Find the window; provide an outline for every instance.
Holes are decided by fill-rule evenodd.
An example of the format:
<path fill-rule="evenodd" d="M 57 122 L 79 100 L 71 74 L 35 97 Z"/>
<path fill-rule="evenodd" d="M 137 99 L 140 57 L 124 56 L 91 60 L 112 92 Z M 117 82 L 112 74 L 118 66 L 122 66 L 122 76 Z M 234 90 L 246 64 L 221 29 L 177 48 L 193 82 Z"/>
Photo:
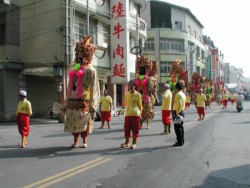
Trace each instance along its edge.
<path fill-rule="evenodd" d="M 184 45 L 184 41 L 179 39 L 162 39 L 160 42 L 160 50 L 167 51 L 170 53 L 179 53 L 183 52 Z"/>
<path fill-rule="evenodd" d="M 201 55 L 200 52 L 201 54 L 200 49 L 197 45 L 196 50 L 196 56 L 199 61 Z"/>
<path fill-rule="evenodd" d="M 103 23 L 103 42 L 108 45 L 110 44 L 110 26 L 108 25 L 104 25 Z"/>
<path fill-rule="evenodd" d="M 84 14 L 77 12 L 76 12 L 74 20 L 74 39 L 79 41 L 79 40 L 87 35 L 87 31 L 86 16 Z M 90 18 L 89 27 L 89 35 L 91 35 L 93 39 L 93 43 L 97 44 L 97 20 L 92 18 Z"/>
<path fill-rule="evenodd" d="M 192 27 L 188 26 L 188 32 L 191 36 L 191 28 Z"/>
<path fill-rule="evenodd" d="M 166 74 L 170 73 L 171 67 L 171 62 L 161 61 L 160 64 L 160 73 L 166 73 Z"/>
<path fill-rule="evenodd" d="M 154 41 L 152 40 L 147 40 L 147 42 L 145 44 L 145 50 L 150 51 L 154 51 Z"/>
<path fill-rule="evenodd" d="M 182 22 L 178 21 L 175 21 L 175 29 L 178 30 L 182 30 Z"/>
<path fill-rule="evenodd" d="M 0 45 L 6 44 L 5 43 L 5 31 L 6 25 L 4 24 L 0 24 Z"/>

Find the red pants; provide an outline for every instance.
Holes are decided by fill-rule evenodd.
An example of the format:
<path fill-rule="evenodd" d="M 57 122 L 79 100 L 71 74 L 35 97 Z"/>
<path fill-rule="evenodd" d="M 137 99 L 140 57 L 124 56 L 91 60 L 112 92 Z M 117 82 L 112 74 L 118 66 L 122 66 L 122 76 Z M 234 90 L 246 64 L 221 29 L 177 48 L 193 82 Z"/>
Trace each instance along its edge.
<path fill-rule="evenodd" d="M 197 107 L 197 111 L 198 115 L 205 115 L 205 108 L 203 107 Z"/>
<path fill-rule="evenodd" d="M 222 100 L 223 107 L 224 105 L 226 108 L 228 100 Z"/>
<path fill-rule="evenodd" d="M 190 103 L 185 103 L 185 106 L 186 108 L 190 106 Z"/>
<path fill-rule="evenodd" d="M 101 121 L 104 122 L 105 121 L 110 122 L 111 120 L 111 111 L 101 111 Z"/>
<path fill-rule="evenodd" d="M 231 103 L 234 104 L 236 101 L 236 99 L 231 99 Z"/>
<path fill-rule="evenodd" d="M 170 114 L 171 116 L 171 111 L 169 110 L 162 110 L 162 120 L 163 124 L 166 124 L 171 125 L 171 117 Z"/>
<path fill-rule="evenodd" d="M 84 131 L 80 133 L 73 133 L 71 134 L 75 137 L 74 138 L 76 142 L 76 138 L 77 140 L 80 134 L 81 136 L 84 140 L 86 139 L 88 135 L 88 131 Z"/>
<path fill-rule="evenodd" d="M 30 127 L 30 119 L 29 115 L 20 113 L 18 113 L 17 118 L 18 129 L 20 134 L 20 135 L 28 137 L 27 136 L 29 135 Z"/>
<path fill-rule="evenodd" d="M 125 116 L 125 120 L 124 127 L 125 138 L 130 138 L 131 136 L 131 131 L 132 133 L 132 137 L 139 137 L 139 131 L 140 121 L 140 117 L 138 116 Z"/>

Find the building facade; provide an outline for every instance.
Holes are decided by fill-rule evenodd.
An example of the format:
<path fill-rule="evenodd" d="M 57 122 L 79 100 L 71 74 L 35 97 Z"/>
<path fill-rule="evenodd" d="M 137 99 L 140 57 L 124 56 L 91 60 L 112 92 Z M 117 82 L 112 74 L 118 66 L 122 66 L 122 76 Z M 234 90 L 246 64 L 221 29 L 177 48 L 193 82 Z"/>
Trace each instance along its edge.
<path fill-rule="evenodd" d="M 204 27 L 191 11 L 187 8 L 171 4 L 164 1 L 156 1 L 152 0 L 146 2 L 145 10 L 141 13 L 142 17 L 146 20 L 148 28 L 147 41 L 145 42 L 144 49 L 143 53 L 150 57 L 150 58 L 154 60 L 158 60 L 160 73 L 159 78 L 159 83 L 164 83 L 170 79 L 170 71 L 173 61 L 177 59 L 181 60 L 180 64 L 184 70 L 188 70 L 189 74 L 189 80 L 191 80 L 192 73 L 196 72 L 204 76 L 206 68 L 207 61 L 210 54 L 206 50 L 204 43 L 203 35 L 202 30 Z"/>
<path fill-rule="evenodd" d="M 18 100 L 18 90 L 25 89 L 32 104 L 33 112 L 33 117 L 44 117 L 51 108 L 53 102 L 61 102 L 65 101 L 68 82 L 68 72 L 71 67 L 74 57 L 74 52 L 75 44 L 83 37 L 87 35 L 91 35 L 97 48 L 93 60 L 93 64 L 97 70 L 101 90 L 108 89 L 114 100 L 114 108 L 123 104 L 123 96 L 127 89 L 127 80 L 121 80 L 114 83 L 115 74 L 113 70 L 114 52 L 118 46 L 113 46 L 112 39 L 116 36 L 114 30 L 116 25 L 112 25 L 112 21 L 119 20 L 112 15 L 120 16 L 119 23 L 121 27 L 125 25 L 126 39 L 119 41 L 126 46 L 126 59 L 121 59 L 127 64 L 126 71 L 129 78 L 134 79 L 136 53 L 131 50 L 136 48 L 139 44 L 139 41 L 145 41 L 147 37 L 146 22 L 141 18 L 140 13 L 144 0 L 125 0 L 121 2 L 113 0 L 61 0 L 55 1 L 45 0 L 41 1 L 25 0 L 9 0 L 7 1 L 1 1 L 0 8 L 0 97 L 1 104 L 0 111 L 0 121 L 10 121 L 15 120 L 16 107 Z"/>

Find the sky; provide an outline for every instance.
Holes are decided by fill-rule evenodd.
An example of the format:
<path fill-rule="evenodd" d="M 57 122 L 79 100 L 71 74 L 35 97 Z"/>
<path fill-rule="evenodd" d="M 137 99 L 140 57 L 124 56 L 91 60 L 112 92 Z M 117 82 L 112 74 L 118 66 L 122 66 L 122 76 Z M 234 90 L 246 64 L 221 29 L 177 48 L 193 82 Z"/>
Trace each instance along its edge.
<path fill-rule="evenodd" d="M 209 36 L 214 43 L 214 44 L 224 56 L 224 60 L 225 62 L 235 66 L 237 68 L 242 68 L 244 72 L 244 77 L 250 77 L 250 65 L 248 57 L 250 54 L 250 32 L 249 23 L 250 13 L 248 4 L 249 4 L 248 0 L 227 1 L 225 0 L 166 0 L 166 2 L 184 7 L 189 9 L 193 14 L 201 23 L 204 26 L 203 30 L 203 34 Z"/>

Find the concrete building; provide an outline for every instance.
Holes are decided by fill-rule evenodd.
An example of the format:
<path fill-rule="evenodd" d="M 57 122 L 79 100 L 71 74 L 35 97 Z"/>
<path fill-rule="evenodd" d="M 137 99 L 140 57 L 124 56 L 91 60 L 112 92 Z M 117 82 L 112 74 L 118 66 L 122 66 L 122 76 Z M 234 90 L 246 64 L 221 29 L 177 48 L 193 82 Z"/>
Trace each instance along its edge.
<path fill-rule="evenodd" d="M 91 35 L 98 49 L 93 60 L 93 64 L 96 68 L 98 73 L 101 90 L 108 89 L 114 100 L 114 108 L 123 104 L 123 96 L 127 89 L 127 81 L 134 78 L 136 53 L 132 49 L 136 49 L 139 45 L 139 41 L 145 41 L 147 37 L 146 23 L 140 16 L 141 9 L 144 4 L 144 0 L 124 0 L 120 2 L 113 0 L 59 0 L 55 1 L 45 0 L 40 1 L 26 0 L 5 0 L 0 2 L 0 107 L 0 122 L 15 120 L 16 107 L 18 100 L 17 92 L 21 89 L 25 89 L 28 93 L 28 99 L 31 101 L 33 110 L 33 117 L 44 117 L 51 109 L 53 102 L 58 102 L 63 103 L 66 96 L 66 92 L 68 83 L 68 72 L 71 67 L 73 61 L 75 44 L 84 36 Z M 127 65 L 121 69 L 126 73 L 126 79 L 116 79 L 117 74 L 114 74 L 113 69 L 114 65 L 120 66 L 124 63 Z M 117 62 L 114 56 L 115 51 L 118 45 L 124 45 L 124 57 L 121 61 Z M 125 36 L 119 40 L 115 39 L 114 29 L 117 28 L 115 24 L 125 29 L 119 32 Z"/>
<path fill-rule="evenodd" d="M 153 60 L 158 60 L 160 73 L 159 74 L 159 83 L 164 83 L 170 79 L 170 71 L 173 61 L 177 59 L 181 60 L 181 65 L 183 69 L 189 71 L 189 80 L 191 80 L 192 73 L 196 72 L 204 76 L 204 72 L 207 59 L 209 52 L 207 54 L 203 40 L 203 36 L 202 29 L 204 28 L 202 24 L 188 8 L 183 7 L 168 3 L 165 1 L 157 1 L 152 0 L 150 1 L 146 1 L 146 5 L 141 15 L 147 22 L 148 31 L 147 36 L 147 40 L 145 43 L 143 53 Z"/>

